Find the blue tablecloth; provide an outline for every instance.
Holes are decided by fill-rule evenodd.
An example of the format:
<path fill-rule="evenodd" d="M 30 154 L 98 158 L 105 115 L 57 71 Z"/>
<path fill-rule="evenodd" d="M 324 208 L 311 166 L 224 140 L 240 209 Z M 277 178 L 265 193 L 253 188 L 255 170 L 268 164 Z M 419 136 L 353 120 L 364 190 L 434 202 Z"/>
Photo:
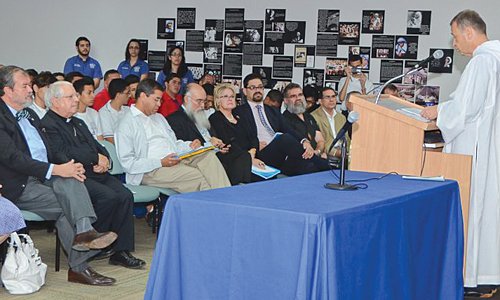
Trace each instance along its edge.
<path fill-rule="evenodd" d="M 463 233 L 458 184 L 453 181 L 440 182 L 408 181 L 392 175 L 377 181 L 369 181 L 367 189 L 350 192 L 327 190 L 323 186 L 326 182 L 338 182 L 329 172 L 313 174 L 202 192 L 174 195 L 168 201 L 153 260 L 145 296 L 146 299 L 270 299 L 274 300 L 283 299 L 463 299 Z M 347 172 L 347 180 L 374 177 L 373 173 Z"/>

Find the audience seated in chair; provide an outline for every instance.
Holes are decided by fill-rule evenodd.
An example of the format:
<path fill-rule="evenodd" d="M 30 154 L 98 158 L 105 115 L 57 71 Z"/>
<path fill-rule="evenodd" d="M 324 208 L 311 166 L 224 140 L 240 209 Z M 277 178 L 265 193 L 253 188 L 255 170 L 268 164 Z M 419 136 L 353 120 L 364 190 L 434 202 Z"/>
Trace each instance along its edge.
<path fill-rule="evenodd" d="M 135 185 L 141 184 L 145 185 L 169 188 L 178 192 L 189 192 L 229 186 L 229 181 L 222 166 L 212 150 L 186 159 L 180 159 L 178 154 L 201 147 L 200 141 L 186 141 L 178 140 L 165 118 L 156 112 L 160 105 L 163 92 L 163 87 L 153 80 L 147 79 L 139 83 L 136 93 L 137 104 L 131 107 L 129 112 L 125 114 L 115 133 L 115 143 L 119 159 L 126 172 L 126 182 Z"/>
<path fill-rule="evenodd" d="M 39 125 L 40 121 L 35 113 L 29 108 L 23 109 L 32 103 L 32 90 L 29 84 L 29 77 L 23 69 L 13 66 L 0 68 L 0 141 L 0 181 L 3 185 L 2 192 L 4 196 L 15 203 L 18 208 L 33 212 L 48 220 L 56 220 L 56 227 L 63 246 L 67 254 L 70 268 L 68 272 L 68 281 L 94 285 L 111 285 L 115 283 L 115 279 L 101 275 L 93 270 L 88 264 L 88 260 L 99 253 L 98 249 L 102 249 L 112 244 L 117 237 L 116 233 L 110 232 L 98 233 L 92 225 L 97 219 L 91 200 L 83 182 L 86 178 L 83 165 L 72 160 L 59 164 L 51 162 L 52 155 Z M 74 95 L 59 95 L 66 96 L 77 97 Z"/>

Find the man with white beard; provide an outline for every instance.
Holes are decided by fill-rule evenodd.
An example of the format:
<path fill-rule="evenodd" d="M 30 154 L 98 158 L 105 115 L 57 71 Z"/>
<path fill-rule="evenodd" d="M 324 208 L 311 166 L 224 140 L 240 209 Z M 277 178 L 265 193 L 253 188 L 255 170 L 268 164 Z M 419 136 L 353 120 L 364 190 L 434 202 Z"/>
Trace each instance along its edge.
<path fill-rule="evenodd" d="M 499 120 L 500 80 L 500 44 L 499 40 L 489 41 L 486 32 L 486 24 L 476 11 L 464 10 L 455 16 L 450 23 L 454 47 L 461 53 L 472 58 L 464 70 L 456 89 L 450 96 L 449 100 L 423 110 L 421 115 L 429 119 L 436 119 L 446 144 L 443 152 L 472 155 L 473 159 L 471 181 L 470 202 L 464 282 L 466 296 L 489 297 L 497 290 L 496 286 L 500 285 L 500 177 L 500 125 Z"/>
<path fill-rule="evenodd" d="M 322 158 L 326 158 L 325 147 L 325 141 L 317 123 L 310 113 L 306 112 L 307 104 L 301 86 L 295 83 L 291 83 L 285 88 L 283 92 L 286 109 L 283 113 L 285 119 L 289 126 L 303 138 L 308 140 L 314 150 L 314 154 Z"/>
<path fill-rule="evenodd" d="M 212 145 L 220 149 L 217 155 L 225 170 L 230 180 L 233 185 L 241 182 L 235 178 L 238 176 L 231 176 L 231 174 L 238 174 L 238 170 L 243 167 L 251 168 L 251 162 L 242 152 L 230 152 L 230 145 L 226 145 L 218 138 L 210 134 L 210 124 L 207 116 L 204 110 L 204 103 L 207 96 L 205 90 L 198 84 L 192 83 L 187 86 L 186 93 L 184 97 L 183 105 L 174 113 L 168 116 L 167 120 L 178 139 L 194 141 L 200 141 L 202 145 L 208 146 Z"/>

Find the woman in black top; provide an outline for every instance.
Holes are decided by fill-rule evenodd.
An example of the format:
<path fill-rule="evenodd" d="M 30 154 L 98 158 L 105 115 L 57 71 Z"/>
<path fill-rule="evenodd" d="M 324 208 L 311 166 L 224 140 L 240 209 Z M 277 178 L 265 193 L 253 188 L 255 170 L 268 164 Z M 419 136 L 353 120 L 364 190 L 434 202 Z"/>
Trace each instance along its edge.
<path fill-rule="evenodd" d="M 251 137 L 247 135 L 247 131 L 239 128 L 241 125 L 241 121 L 233 115 L 232 111 L 236 106 L 236 93 L 233 86 L 230 84 L 224 83 L 216 85 L 214 92 L 214 103 L 216 110 L 209 118 L 211 129 L 216 137 L 220 139 L 226 144 L 231 144 L 230 151 L 232 155 L 245 156 L 247 157 L 248 164 L 239 166 L 234 172 L 239 172 L 244 179 L 249 181 L 241 181 L 244 182 L 249 182 L 251 177 L 251 164 L 259 168 L 264 168 L 265 164 L 260 160 L 255 157 L 256 149 L 251 147 Z M 230 173 L 227 177 L 231 178 Z"/>

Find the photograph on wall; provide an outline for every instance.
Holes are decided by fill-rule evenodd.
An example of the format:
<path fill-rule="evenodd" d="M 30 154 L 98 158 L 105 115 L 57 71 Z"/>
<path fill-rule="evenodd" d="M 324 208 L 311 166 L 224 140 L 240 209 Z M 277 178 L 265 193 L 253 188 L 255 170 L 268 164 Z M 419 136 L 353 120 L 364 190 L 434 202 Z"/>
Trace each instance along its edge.
<path fill-rule="evenodd" d="M 431 15 L 431 11 L 412 10 L 408 10 L 407 17 L 407 34 L 412 34 L 429 35 L 430 33 Z"/>
<path fill-rule="evenodd" d="M 234 76 L 242 76 L 242 55 L 240 54 L 224 54 L 223 65 L 223 75 Z"/>
<path fill-rule="evenodd" d="M 317 34 L 316 49 L 316 56 L 336 56 L 337 54 L 337 49 L 338 41 L 339 37 L 338 34 L 324 34 L 319 33 Z"/>
<path fill-rule="evenodd" d="M 286 21 L 285 24 L 285 30 L 284 41 L 285 43 L 300 44 L 304 44 L 305 38 L 305 34 L 306 22 L 304 21 Z"/>
<path fill-rule="evenodd" d="M 376 33 L 377 34 L 382 34 L 384 31 L 384 25 L 385 11 L 383 10 L 363 10 L 362 13 L 362 28 L 361 32 L 363 33 L 372 34 Z"/>
<path fill-rule="evenodd" d="M 148 51 L 148 61 L 149 69 L 152 71 L 158 71 L 162 70 L 164 65 L 166 61 L 166 52 L 164 51 Z"/>
<path fill-rule="evenodd" d="M 272 74 L 272 67 L 260 66 L 254 66 L 252 69 L 252 73 L 259 74 L 261 77 L 265 88 L 268 89 L 272 88 L 271 82 Z"/>
<path fill-rule="evenodd" d="M 266 9 L 265 14 L 265 30 L 268 31 L 273 31 L 274 23 L 283 23 L 284 25 L 285 20 L 286 10 L 284 9 Z"/>
<path fill-rule="evenodd" d="M 419 105 L 426 106 L 430 106 L 437 105 L 439 102 L 440 87 L 438 86 L 421 86 L 416 88 L 415 93 L 415 103 Z"/>
<path fill-rule="evenodd" d="M 244 43 L 243 46 L 243 64 L 246 65 L 262 65 L 263 55 L 263 45 L 262 43 L 258 44 L 252 44 Z"/>
<path fill-rule="evenodd" d="M 283 35 L 285 34 L 278 32 L 266 32 L 265 36 L 264 51 L 265 54 L 283 54 L 284 52 L 284 44 Z"/>
<path fill-rule="evenodd" d="M 381 60 L 380 71 L 380 82 L 384 83 L 393 78 L 402 74 L 403 70 L 403 61 L 401 60 Z M 403 80 L 399 79 L 394 82 L 397 83 L 401 83 L 402 81 Z"/>
<path fill-rule="evenodd" d="M 261 20 L 245 20 L 245 27 L 244 31 L 245 33 L 244 38 L 244 42 L 247 43 L 259 43 L 263 42 L 263 26 L 264 22 Z"/>
<path fill-rule="evenodd" d="M 225 30 L 244 30 L 244 8 L 226 8 L 225 11 Z"/>
<path fill-rule="evenodd" d="M 415 85 L 409 84 L 395 84 L 396 87 L 400 98 L 401 98 L 410 102 L 415 103 Z"/>
<path fill-rule="evenodd" d="M 402 82 L 404 84 L 413 84 L 418 86 L 425 85 L 427 84 L 427 80 L 428 76 L 427 68 L 424 68 L 412 74 L 404 76 Z M 407 60 L 404 63 L 404 73 L 408 72 L 409 71 L 414 68 L 415 65 L 419 63 L 419 61 L 415 61 Z"/>
<path fill-rule="evenodd" d="M 203 51 L 204 53 L 203 58 L 203 62 L 206 63 L 222 63 L 222 43 L 218 42 L 205 42 L 204 45 Z"/>
<path fill-rule="evenodd" d="M 220 19 L 206 19 L 205 22 L 205 29 L 204 40 L 205 42 L 222 41 L 223 39 L 224 24 L 224 20 Z"/>
<path fill-rule="evenodd" d="M 315 86 L 320 88 L 323 87 L 324 81 L 324 69 L 309 69 L 307 68 L 303 70 L 303 87 L 310 85 Z"/>
<path fill-rule="evenodd" d="M 455 49 L 441 49 L 444 53 L 444 54 L 442 58 L 434 60 L 429 63 L 429 72 L 436 73 L 452 73 L 453 64 L 454 50 Z M 429 52 L 429 55 L 440 49 L 432 48 L 431 48 Z"/>
<path fill-rule="evenodd" d="M 244 32 L 230 31 L 225 31 L 224 46 L 224 52 L 237 53 L 242 53 L 243 49 L 243 40 Z"/>
<path fill-rule="evenodd" d="M 187 63 L 187 68 L 192 72 L 194 80 L 197 81 L 204 75 L 204 69 L 203 64 L 191 63 Z"/>
<path fill-rule="evenodd" d="M 204 74 L 208 74 L 214 76 L 215 80 L 216 83 L 220 83 L 222 79 L 222 65 L 220 64 L 204 64 Z"/>
<path fill-rule="evenodd" d="M 202 30 L 186 30 L 186 36 L 185 51 L 199 52 L 203 52 L 204 48 L 204 31 Z"/>
<path fill-rule="evenodd" d="M 140 47 L 139 59 L 147 61 L 148 53 L 148 40 L 146 39 L 136 39 L 139 41 Z"/>
<path fill-rule="evenodd" d="M 196 8 L 177 8 L 177 29 L 195 29 L 196 21 Z"/>
<path fill-rule="evenodd" d="M 348 58 L 352 57 L 354 55 L 359 55 L 361 59 L 362 63 L 361 68 L 364 70 L 369 70 L 370 68 L 370 61 L 371 49 L 370 47 L 354 46 L 349 46 L 348 53 Z"/>
<path fill-rule="evenodd" d="M 325 81 L 324 83 L 324 87 L 329 87 L 333 89 L 338 92 L 338 88 L 339 82 L 331 81 Z M 337 101 L 339 101 L 338 99 Z"/>
<path fill-rule="evenodd" d="M 239 94 L 239 92 L 242 86 L 242 79 L 241 77 L 233 76 L 223 76 L 222 81 L 224 83 L 228 83 L 234 86 L 235 89 L 237 94 Z"/>
<path fill-rule="evenodd" d="M 327 32 L 338 33 L 339 29 L 340 11 L 338 10 L 333 10 L 319 9 L 318 12 L 318 25 L 317 32 Z"/>
<path fill-rule="evenodd" d="M 175 39 L 175 19 L 173 18 L 158 18 L 157 31 L 157 38 L 160 39 Z"/>
<path fill-rule="evenodd" d="M 279 92 L 283 92 L 287 85 L 288 86 L 291 82 L 291 80 L 276 79 L 272 79 L 270 83 L 271 87 L 271 89 L 281 91 Z"/>
<path fill-rule="evenodd" d="M 335 58 L 337 57 L 330 58 L 330 57 L 326 59 L 325 64 L 325 81 L 339 81 L 344 75 L 345 77 L 345 68 L 346 68 L 348 64 L 348 60 L 345 58 Z"/>
<path fill-rule="evenodd" d="M 373 35 L 372 38 L 372 58 L 393 58 L 394 48 L 395 36 L 393 35 Z"/>
<path fill-rule="evenodd" d="M 272 77 L 275 78 L 290 78 L 290 80 L 293 76 L 293 56 L 273 56 L 273 68 Z"/>
<path fill-rule="evenodd" d="M 170 50 L 170 49 L 174 47 L 179 47 L 185 49 L 185 42 L 182 40 L 168 40 L 166 43 L 166 50 L 168 54 Z"/>
<path fill-rule="evenodd" d="M 315 46 L 309 45 L 297 45 L 295 46 L 294 57 L 294 67 L 301 67 L 314 68 L 315 62 Z"/>
<path fill-rule="evenodd" d="M 394 59 L 417 59 L 418 51 L 418 36 L 395 36 L 394 55 Z"/>
<path fill-rule="evenodd" d="M 358 22 L 340 22 L 339 25 L 339 39 L 338 44 L 341 45 L 357 45 L 359 44 L 360 36 L 360 23 Z"/>

